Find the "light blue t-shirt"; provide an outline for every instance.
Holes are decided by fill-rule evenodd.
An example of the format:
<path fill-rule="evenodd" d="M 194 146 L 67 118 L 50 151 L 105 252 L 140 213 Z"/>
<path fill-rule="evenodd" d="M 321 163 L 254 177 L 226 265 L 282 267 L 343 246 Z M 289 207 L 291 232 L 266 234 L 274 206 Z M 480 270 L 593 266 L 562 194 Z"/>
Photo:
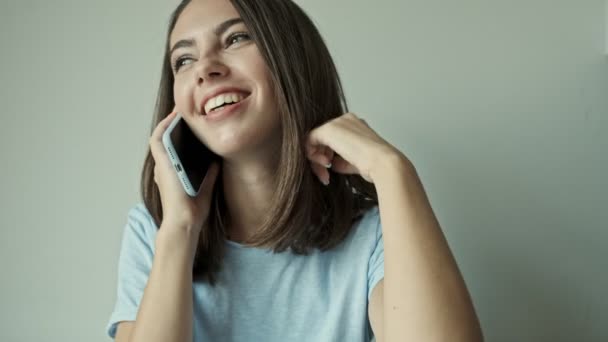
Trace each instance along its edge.
<path fill-rule="evenodd" d="M 331 342 L 343 341 L 354 342 L 370 341 L 373 337 L 368 316 L 368 301 L 374 286 L 384 277 L 384 251 L 378 206 L 368 210 L 361 219 L 355 222 L 349 234 L 342 243 L 328 251 L 322 252 L 315 249 L 309 256 L 293 254 L 290 250 L 275 254 L 270 250 L 248 247 L 226 239 L 226 252 L 216 287 L 196 282 L 193 287 L 194 310 L 193 335 L 195 342 L 296 342 L 300 341 Z M 140 203 L 130 210 L 123 236 L 118 265 L 118 280 L 115 306 L 106 328 L 110 337 L 114 338 L 118 322 L 135 320 L 152 265 L 157 227 L 144 205 Z"/>

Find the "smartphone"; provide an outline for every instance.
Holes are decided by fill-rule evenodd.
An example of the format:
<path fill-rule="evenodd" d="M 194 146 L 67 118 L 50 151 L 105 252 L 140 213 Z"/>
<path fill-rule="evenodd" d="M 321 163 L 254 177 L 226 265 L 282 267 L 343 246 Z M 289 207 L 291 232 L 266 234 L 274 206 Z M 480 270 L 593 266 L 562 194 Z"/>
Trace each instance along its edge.
<path fill-rule="evenodd" d="M 180 113 L 177 114 L 163 134 L 162 139 L 163 144 L 171 162 L 185 191 L 189 196 L 194 197 L 197 195 L 201 185 L 209 167 L 213 161 L 218 161 L 219 157 L 214 153 L 196 137 L 188 125 L 183 119 Z"/>

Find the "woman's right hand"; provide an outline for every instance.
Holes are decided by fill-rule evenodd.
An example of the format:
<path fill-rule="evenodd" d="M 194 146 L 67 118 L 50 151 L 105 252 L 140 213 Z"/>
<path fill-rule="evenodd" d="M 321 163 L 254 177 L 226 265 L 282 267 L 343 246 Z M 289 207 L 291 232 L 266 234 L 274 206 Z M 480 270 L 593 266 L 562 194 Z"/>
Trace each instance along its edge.
<path fill-rule="evenodd" d="M 187 229 L 198 234 L 208 217 L 210 209 L 211 199 L 213 188 L 219 172 L 219 166 L 217 162 L 212 163 L 203 181 L 196 197 L 190 197 L 184 190 L 162 143 L 162 136 L 172 121 L 175 117 L 177 112 L 174 107 L 174 111 L 161 121 L 154 130 L 149 140 L 149 144 L 152 156 L 155 162 L 154 173 L 154 180 L 159 189 L 163 214 L 163 226 Z"/>

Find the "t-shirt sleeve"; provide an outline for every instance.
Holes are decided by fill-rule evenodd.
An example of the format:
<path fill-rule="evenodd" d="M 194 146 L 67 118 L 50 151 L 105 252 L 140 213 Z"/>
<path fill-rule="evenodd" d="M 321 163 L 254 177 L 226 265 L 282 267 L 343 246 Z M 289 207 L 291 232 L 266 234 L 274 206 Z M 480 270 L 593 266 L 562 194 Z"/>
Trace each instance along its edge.
<path fill-rule="evenodd" d="M 135 321 L 143 293 L 152 267 L 153 255 L 154 237 L 156 230 L 155 226 L 143 204 L 139 204 L 129 211 L 122 238 L 118 263 L 118 269 L 116 299 L 115 305 L 106 328 L 106 332 L 111 338 L 115 337 L 118 323 L 122 321 Z"/>
<path fill-rule="evenodd" d="M 369 301 L 372 292 L 377 283 L 384 277 L 384 249 L 382 232 L 379 212 L 377 208 L 376 208 L 370 218 L 370 226 L 375 232 L 375 244 L 368 265 L 368 292 L 367 297 Z"/>

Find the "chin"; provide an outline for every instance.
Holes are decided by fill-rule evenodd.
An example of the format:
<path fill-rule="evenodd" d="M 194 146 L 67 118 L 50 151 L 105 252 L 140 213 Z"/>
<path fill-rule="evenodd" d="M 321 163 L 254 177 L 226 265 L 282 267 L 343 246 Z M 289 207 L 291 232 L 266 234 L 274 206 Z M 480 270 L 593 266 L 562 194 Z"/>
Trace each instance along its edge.
<path fill-rule="evenodd" d="M 232 135 L 218 137 L 209 142 L 209 148 L 216 154 L 220 156 L 224 159 L 242 158 L 243 155 L 249 154 L 257 149 L 258 142 L 243 134 L 238 135 L 234 134 L 230 134 Z"/>
<path fill-rule="evenodd" d="M 223 159 L 230 160 L 243 160 L 264 158 L 267 153 L 275 154 L 281 152 L 277 147 L 281 144 L 276 141 L 278 137 L 268 137 L 271 139 L 260 139 L 261 135 L 250 135 L 242 134 L 237 136 L 235 135 L 220 137 L 208 145 L 212 151 Z"/>

